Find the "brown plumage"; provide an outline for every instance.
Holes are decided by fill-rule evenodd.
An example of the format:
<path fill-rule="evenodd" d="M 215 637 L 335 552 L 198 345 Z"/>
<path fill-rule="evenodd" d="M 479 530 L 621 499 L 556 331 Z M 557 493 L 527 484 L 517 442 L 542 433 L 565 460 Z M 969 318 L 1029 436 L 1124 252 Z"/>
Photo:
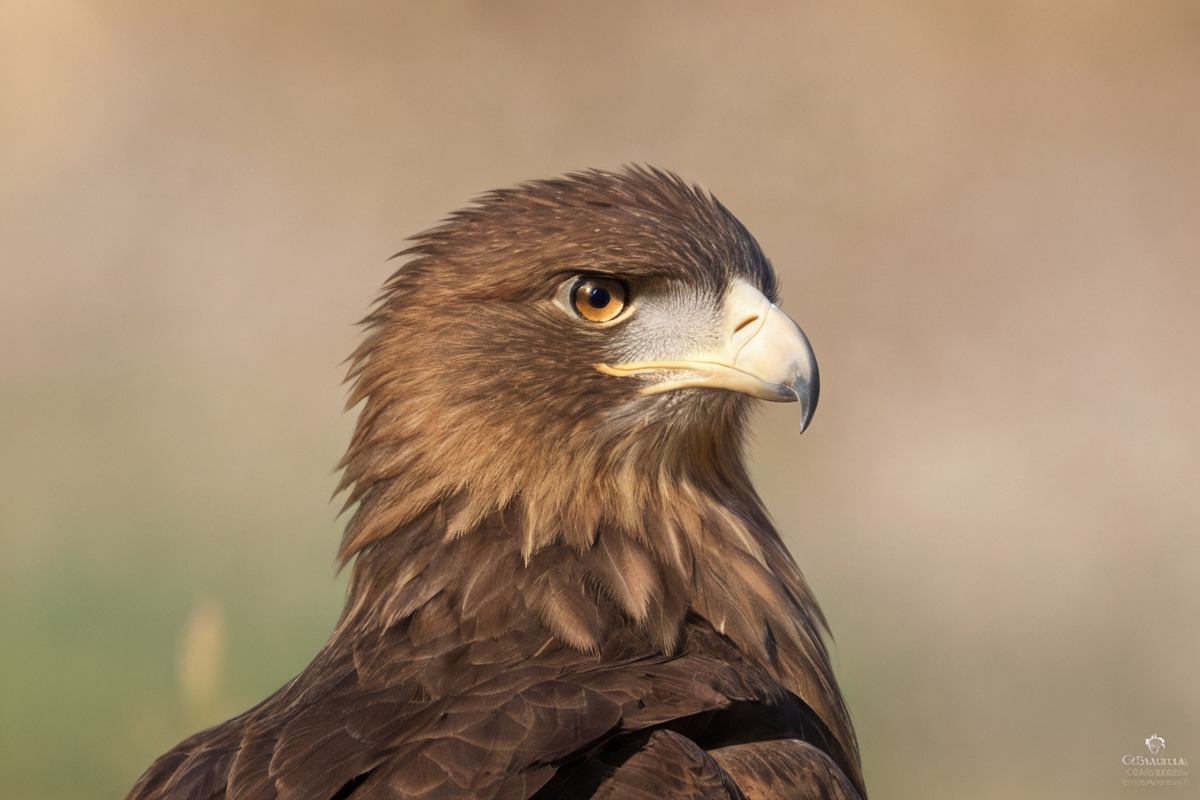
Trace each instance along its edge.
<path fill-rule="evenodd" d="M 802 333 L 775 307 L 776 277 L 752 236 L 717 200 L 662 171 L 637 168 L 618 173 L 591 171 L 492 193 L 415 240 L 367 321 L 367 337 L 352 359 L 350 405 L 362 405 L 340 486 L 354 510 L 339 555 L 353 566 L 345 610 L 328 642 L 301 675 L 245 714 L 186 740 L 151 765 L 128 798 L 618 798 L 865 797 L 855 738 L 823 645 L 821 612 L 750 484 L 742 459 L 743 427 L 751 396 L 801 400 L 803 425 L 816 405 L 816 370 Z"/>

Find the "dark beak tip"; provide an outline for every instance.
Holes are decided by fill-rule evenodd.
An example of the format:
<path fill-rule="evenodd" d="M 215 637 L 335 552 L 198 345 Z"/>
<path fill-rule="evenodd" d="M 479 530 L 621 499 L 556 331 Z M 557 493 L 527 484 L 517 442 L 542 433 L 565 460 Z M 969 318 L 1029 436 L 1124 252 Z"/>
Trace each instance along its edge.
<path fill-rule="evenodd" d="M 819 377 L 814 364 L 812 377 L 797 393 L 797 399 L 801 405 L 801 417 L 799 430 L 802 435 L 808 427 L 815 414 L 818 403 L 820 391 Z"/>

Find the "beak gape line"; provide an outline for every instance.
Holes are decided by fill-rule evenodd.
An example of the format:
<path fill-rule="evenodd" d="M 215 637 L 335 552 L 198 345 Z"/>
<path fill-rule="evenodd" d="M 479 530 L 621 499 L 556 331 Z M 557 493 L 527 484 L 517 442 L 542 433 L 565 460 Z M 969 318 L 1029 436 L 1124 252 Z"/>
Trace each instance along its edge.
<path fill-rule="evenodd" d="M 819 393 L 819 375 L 816 360 L 809 341 L 799 326 L 755 287 L 743 280 L 737 280 L 727 294 L 722 315 L 720 344 L 712 350 L 682 354 L 678 357 L 651 361 L 593 365 L 601 373 L 619 377 L 641 375 L 654 378 L 641 389 L 642 394 L 656 394 L 686 388 L 711 388 L 724 389 L 775 402 L 799 402 L 801 406 L 801 432 L 807 427 L 815 411 Z"/>

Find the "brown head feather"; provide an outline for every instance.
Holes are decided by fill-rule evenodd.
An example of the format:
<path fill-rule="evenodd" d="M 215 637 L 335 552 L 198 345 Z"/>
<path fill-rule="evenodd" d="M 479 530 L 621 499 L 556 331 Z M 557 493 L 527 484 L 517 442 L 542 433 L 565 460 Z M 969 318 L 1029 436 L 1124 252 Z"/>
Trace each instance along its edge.
<path fill-rule="evenodd" d="M 452 532 L 467 530 L 486 514 L 519 499 L 529 519 L 524 531 L 526 557 L 558 539 L 586 547 L 599 514 L 640 529 L 643 509 L 658 496 L 660 465 L 669 477 L 668 487 L 692 470 L 740 469 L 741 423 L 747 403 L 721 391 L 673 416 L 654 412 L 664 398 L 630 401 L 631 386 L 597 373 L 590 365 L 609 357 L 604 331 L 583 329 L 551 304 L 558 285 L 572 275 L 598 272 L 635 280 L 684 279 L 716 295 L 736 276 L 749 278 L 773 298 L 775 277 L 757 245 L 736 219 L 710 196 L 659 170 L 633 170 L 622 174 L 591 172 L 491 193 L 439 227 L 418 236 L 403 254 L 411 259 L 391 277 L 375 310 L 365 321 L 369 334 L 352 357 L 350 405 L 363 404 L 352 445 L 341 464 L 347 506 L 358 504 L 339 553 L 343 561 L 412 520 L 431 505 L 454 497 L 458 508 Z"/>

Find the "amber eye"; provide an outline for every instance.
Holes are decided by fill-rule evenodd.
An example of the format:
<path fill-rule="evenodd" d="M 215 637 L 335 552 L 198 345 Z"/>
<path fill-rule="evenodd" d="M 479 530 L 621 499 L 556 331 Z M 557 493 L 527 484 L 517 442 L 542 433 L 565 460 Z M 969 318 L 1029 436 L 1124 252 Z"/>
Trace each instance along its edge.
<path fill-rule="evenodd" d="M 619 316 L 626 307 L 627 293 L 625 285 L 618 280 L 600 277 L 587 277 L 577 280 L 571 290 L 571 302 L 574 309 L 583 319 L 598 323 L 608 322 Z"/>

